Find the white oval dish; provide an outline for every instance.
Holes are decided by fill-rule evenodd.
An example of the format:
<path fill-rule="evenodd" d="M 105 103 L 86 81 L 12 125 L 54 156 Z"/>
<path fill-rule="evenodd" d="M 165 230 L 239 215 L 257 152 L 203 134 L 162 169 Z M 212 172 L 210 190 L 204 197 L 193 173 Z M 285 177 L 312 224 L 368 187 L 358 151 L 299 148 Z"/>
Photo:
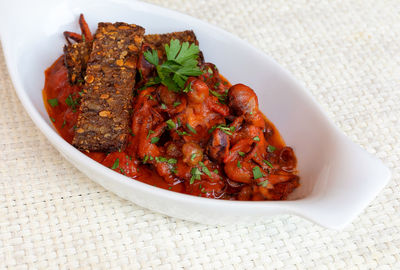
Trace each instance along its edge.
<path fill-rule="evenodd" d="M 141 2 L 121 0 L 73 1 L 37 1 L 21 0 L 19 1 L 1 1 L 0 6 L 0 35 L 6 60 L 15 89 L 24 107 L 36 125 L 65 158 L 90 178 L 112 192 L 143 207 L 174 217 L 209 224 L 225 224 L 235 222 L 244 222 L 261 220 L 276 214 L 297 214 L 329 228 L 342 228 L 360 213 L 387 183 L 390 178 L 390 172 L 383 163 L 353 143 L 339 131 L 327 117 L 309 93 L 292 76 L 269 57 L 231 34 L 192 17 L 173 11 Z M 78 31 L 77 18 L 80 13 L 84 13 L 90 26 L 94 31 L 99 21 L 121 21 L 138 24 L 146 28 L 146 33 L 161 33 L 191 29 L 195 31 L 206 60 L 216 64 L 222 74 L 233 84 L 241 82 L 253 88 L 259 97 L 260 108 L 276 126 L 289 146 L 293 147 L 298 159 L 298 168 L 301 179 L 301 185 L 290 197 L 289 201 L 273 201 L 251 202 L 214 200 L 181 194 L 161 189 L 130 179 L 107 168 L 85 156 L 61 138 L 52 125 L 43 104 L 41 93 L 44 83 L 44 70 L 61 54 L 64 41 L 62 32 L 66 30 Z"/>

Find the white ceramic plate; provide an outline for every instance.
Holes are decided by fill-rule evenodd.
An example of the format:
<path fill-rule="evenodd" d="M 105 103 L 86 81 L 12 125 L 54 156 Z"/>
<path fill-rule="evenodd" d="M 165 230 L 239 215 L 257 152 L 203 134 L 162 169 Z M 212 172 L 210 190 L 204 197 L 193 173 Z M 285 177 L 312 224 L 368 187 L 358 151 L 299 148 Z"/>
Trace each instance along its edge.
<path fill-rule="evenodd" d="M 342 228 L 361 212 L 386 184 L 390 177 L 390 173 L 383 163 L 363 150 L 348 139 L 334 126 L 309 93 L 272 59 L 236 37 L 224 31 L 192 17 L 159 7 L 135 1 L 115 0 L 77 1 L 39 1 L 21 0 L 19 1 L 1 1 L 0 6 L 0 31 L 3 48 L 10 74 L 18 95 L 24 107 L 36 125 L 64 157 L 90 178 L 107 189 L 139 205 L 170 216 L 203 223 L 220 224 L 261 220 L 276 214 L 297 214 L 329 228 Z M 301 179 L 301 185 L 292 195 L 288 201 L 275 201 L 249 202 L 214 200 L 181 194 L 161 189 L 130 179 L 103 166 L 82 154 L 62 139 L 57 133 L 50 121 L 43 104 L 41 92 L 44 84 L 44 70 L 61 54 L 64 41 L 62 34 L 64 30 L 79 31 L 77 22 L 79 13 L 84 13 L 93 32 L 100 21 L 121 21 L 138 24 L 145 27 L 147 33 L 159 33 L 193 29 L 197 36 L 207 61 L 215 63 L 222 74 L 228 78 L 233 84 L 241 82 L 250 86 L 257 92 L 261 109 L 277 127 L 288 145 L 293 146 L 298 159 L 298 167 Z"/>

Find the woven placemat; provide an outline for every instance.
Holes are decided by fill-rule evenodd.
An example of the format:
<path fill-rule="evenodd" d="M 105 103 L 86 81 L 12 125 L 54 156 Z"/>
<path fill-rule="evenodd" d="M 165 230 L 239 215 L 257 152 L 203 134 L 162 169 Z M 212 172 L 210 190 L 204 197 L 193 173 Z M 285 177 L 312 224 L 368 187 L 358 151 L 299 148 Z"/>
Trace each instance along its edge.
<path fill-rule="evenodd" d="M 296 269 L 400 269 L 400 63 L 400 6 L 398 1 L 359 0 L 355 1 L 300 1 L 186 0 L 175 1 L 155 0 L 151 2 L 192 15 L 232 32 L 272 56 L 309 89 L 335 122 L 351 139 L 382 160 L 391 168 L 393 175 L 391 182 L 353 223 L 340 232 L 322 228 L 296 216 L 279 216 L 246 226 L 207 226 L 174 219 L 148 211 L 118 197 L 94 183 L 69 164 L 47 141 L 30 120 L 16 96 L 0 50 L 0 269 L 120 269 L 177 269 L 242 268 L 253 269 L 275 268 Z"/>

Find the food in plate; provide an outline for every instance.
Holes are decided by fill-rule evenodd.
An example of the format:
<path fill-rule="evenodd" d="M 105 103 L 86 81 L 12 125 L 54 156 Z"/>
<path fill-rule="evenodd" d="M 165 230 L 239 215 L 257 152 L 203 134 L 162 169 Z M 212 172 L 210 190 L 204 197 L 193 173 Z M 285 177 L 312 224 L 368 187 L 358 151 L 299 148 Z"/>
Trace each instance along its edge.
<path fill-rule="evenodd" d="M 233 200 L 283 200 L 300 184 L 296 168 L 297 161 L 293 149 L 286 146 L 277 129 L 259 110 L 257 96 L 251 88 L 242 84 L 231 85 L 219 72 L 214 64 L 205 62 L 199 47 L 199 43 L 193 31 L 145 35 L 145 29 L 138 25 L 123 23 L 99 23 L 96 33 L 92 36 L 82 14 L 79 19 L 82 34 L 64 32 L 67 42 L 64 48 L 64 54 L 45 71 L 44 102 L 50 118 L 61 136 L 88 156 L 115 171 L 139 181 L 174 191 L 203 197 Z"/>

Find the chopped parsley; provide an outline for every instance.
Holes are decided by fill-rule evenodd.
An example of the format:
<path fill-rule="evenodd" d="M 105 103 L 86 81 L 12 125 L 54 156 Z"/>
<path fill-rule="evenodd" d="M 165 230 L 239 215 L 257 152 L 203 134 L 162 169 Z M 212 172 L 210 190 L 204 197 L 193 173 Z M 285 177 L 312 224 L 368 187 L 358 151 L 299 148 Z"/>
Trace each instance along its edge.
<path fill-rule="evenodd" d="M 167 163 L 170 164 L 176 164 L 177 162 L 177 160 L 173 158 L 169 158 L 171 159 L 168 159 Z"/>
<path fill-rule="evenodd" d="M 152 130 L 150 130 L 149 129 L 148 134 L 146 138 L 148 139 L 150 135 L 156 133 Z"/>
<path fill-rule="evenodd" d="M 73 99 L 71 94 L 66 98 L 65 102 L 68 106 L 72 108 L 73 112 L 76 112 L 76 108 L 77 108 L 79 104 L 78 99 Z"/>
<path fill-rule="evenodd" d="M 163 102 L 161 105 L 161 109 L 165 109 L 164 110 L 168 108 L 166 106 Z"/>
<path fill-rule="evenodd" d="M 170 171 L 175 174 L 177 174 L 177 168 L 176 167 L 172 167 L 171 169 L 170 167 Z"/>
<path fill-rule="evenodd" d="M 211 177 L 211 173 L 208 168 L 207 168 L 203 162 L 199 162 L 200 166 L 201 164 L 202 170 L 207 176 Z"/>
<path fill-rule="evenodd" d="M 194 90 L 191 88 L 192 83 L 191 82 L 186 86 L 187 87 L 183 89 L 184 94 L 185 93 L 187 93 Z"/>
<path fill-rule="evenodd" d="M 156 144 L 160 139 L 159 137 L 153 137 L 152 139 L 151 137 L 151 142 L 152 144 Z"/>
<path fill-rule="evenodd" d="M 175 129 L 176 127 L 176 126 L 175 122 L 171 119 L 170 119 L 166 121 L 167 126 L 169 130 Z"/>
<path fill-rule="evenodd" d="M 237 167 L 239 168 L 243 168 L 242 167 L 240 160 L 237 162 Z"/>
<path fill-rule="evenodd" d="M 185 131 L 176 130 L 177 134 L 181 136 L 187 135 L 188 136 L 192 136 Z"/>
<path fill-rule="evenodd" d="M 261 171 L 260 167 L 256 166 L 254 168 L 253 166 L 252 172 L 253 170 L 253 175 L 254 179 L 258 179 L 262 177 L 264 177 L 264 175 Z"/>
<path fill-rule="evenodd" d="M 267 150 L 267 151 L 271 153 L 275 151 L 276 149 L 277 148 L 271 145 L 268 145 Z"/>
<path fill-rule="evenodd" d="M 269 181 L 270 180 L 265 180 L 257 184 L 262 186 L 265 187 L 268 185 Z"/>
<path fill-rule="evenodd" d="M 119 158 L 117 158 L 111 168 L 111 169 L 115 170 L 114 169 L 118 168 L 119 164 Z"/>
<path fill-rule="evenodd" d="M 61 128 L 64 128 L 65 124 L 66 126 L 66 121 L 64 120 L 62 124 Z"/>
<path fill-rule="evenodd" d="M 182 103 L 179 101 L 177 101 L 173 103 L 173 106 L 176 107 L 180 105 Z"/>
<path fill-rule="evenodd" d="M 55 119 L 52 117 L 50 117 L 50 120 L 53 122 L 55 122 Z"/>
<path fill-rule="evenodd" d="M 238 154 L 242 157 L 246 156 L 245 155 L 245 153 L 241 151 L 238 151 Z"/>
<path fill-rule="evenodd" d="M 213 95 L 217 97 L 219 102 L 223 104 L 226 104 L 227 102 L 227 91 L 223 94 L 221 94 L 211 89 L 209 89 L 209 92 Z"/>
<path fill-rule="evenodd" d="M 162 157 L 157 157 L 154 159 L 158 162 L 166 162 L 167 160 L 167 158 L 160 156 Z"/>
<path fill-rule="evenodd" d="M 269 166 L 269 167 L 274 168 L 272 164 L 267 160 L 263 160 L 263 162 Z"/>
<path fill-rule="evenodd" d="M 257 136 L 256 136 L 252 139 L 255 141 L 260 141 L 260 138 Z"/>
<path fill-rule="evenodd" d="M 225 125 L 227 124 L 219 124 L 214 126 L 207 132 L 211 133 L 216 129 L 218 128 L 219 129 L 228 135 L 232 135 L 232 131 L 233 132 L 237 129 L 233 126 L 230 126 L 232 127 Z"/>
<path fill-rule="evenodd" d="M 192 162 L 196 157 L 198 155 L 195 153 L 194 152 L 191 156 L 190 160 L 191 159 Z"/>
<path fill-rule="evenodd" d="M 192 133 L 197 134 L 196 130 L 192 127 L 191 127 L 189 123 L 186 124 L 187 127 Z"/>
<path fill-rule="evenodd" d="M 201 178 L 202 172 L 198 169 L 200 168 L 194 167 L 191 170 L 191 175 L 192 175 L 190 179 L 190 184 L 193 184 L 195 180 L 200 180 Z"/>
<path fill-rule="evenodd" d="M 51 107 L 55 107 L 58 106 L 58 99 L 56 98 L 54 99 L 48 99 L 48 102 Z"/>

